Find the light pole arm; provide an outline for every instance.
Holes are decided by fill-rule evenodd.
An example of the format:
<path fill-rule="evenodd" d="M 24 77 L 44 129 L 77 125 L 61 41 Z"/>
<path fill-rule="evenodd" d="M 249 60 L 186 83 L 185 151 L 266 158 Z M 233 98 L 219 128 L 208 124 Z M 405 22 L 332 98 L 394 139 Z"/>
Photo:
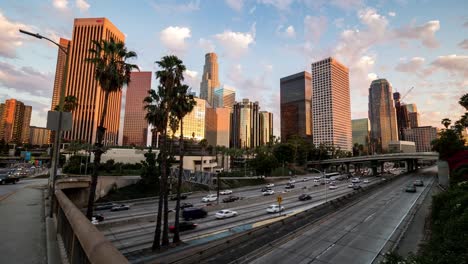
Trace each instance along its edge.
<path fill-rule="evenodd" d="M 39 34 L 40 33 L 34 33 L 36 34 L 20 29 L 19 28 L 19 32 L 39 39 L 43 39 L 47 40 L 52 43 L 56 45 L 66 54 L 68 54 L 68 50 L 66 49 L 58 43 L 46 37 Z"/>

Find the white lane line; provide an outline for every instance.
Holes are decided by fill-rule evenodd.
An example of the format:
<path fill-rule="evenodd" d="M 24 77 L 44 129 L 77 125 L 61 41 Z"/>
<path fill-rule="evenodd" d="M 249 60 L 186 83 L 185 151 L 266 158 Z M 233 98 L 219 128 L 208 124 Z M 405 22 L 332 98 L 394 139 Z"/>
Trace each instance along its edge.
<path fill-rule="evenodd" d="M 365 222 L 369 220 L 374 214 L 375 216 L 375 212 L 373 213 L 367 217 L 365 218 L 363 222 Z"/>

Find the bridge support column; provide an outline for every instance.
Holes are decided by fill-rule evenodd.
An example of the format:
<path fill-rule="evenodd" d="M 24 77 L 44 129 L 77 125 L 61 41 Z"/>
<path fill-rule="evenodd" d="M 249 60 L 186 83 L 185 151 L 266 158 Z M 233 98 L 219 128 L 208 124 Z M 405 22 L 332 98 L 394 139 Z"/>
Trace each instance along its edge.
<path fill-rule="evenodd" d="M 373 176 L 376 176 L 378 172 L 377 170 L 378 166 L 378 162 L 376 161 L 372 161 L 371 164 L 372 172 Z"/>
<path fill-rule="evenodd" d="M 350 171 L 350 163 L 345 163 L 346 169 L 346 173 L 349 173 Z"/>
<path fill-rule="evenodd" d="M 384 172 L 384 162 L 380 162 L 381 172 L 382 175 Z"/>

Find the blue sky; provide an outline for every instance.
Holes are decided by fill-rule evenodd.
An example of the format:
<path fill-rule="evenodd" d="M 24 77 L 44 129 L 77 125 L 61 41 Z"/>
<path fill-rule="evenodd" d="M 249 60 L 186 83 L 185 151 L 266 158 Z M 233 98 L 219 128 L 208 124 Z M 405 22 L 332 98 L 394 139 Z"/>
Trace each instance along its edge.
<path fill-rule="evenodd" d="M 353 118 L 367 117 L 368 88 L 374 77 L 385 78 L 392 83 L 394 90 L 404 93 L 414 86 L 413 91 L 407 95 L 404 101 L 408 103 L 416 103 L 421 114 L 421 124 L 441 127 L 440 120 L 446 116 L 456 121 L 464 111 L 457 103 L 459 97 L 468 91 L 468 26 L 467 1 L 396 0 L 392 1 L 334 0 L 197 0 L 166 1 L 146 0 L 141 1 L 79 0 L 25 1 L 5 1 L 0 4 L 0 51 L 0 101 L 13 97 L 33 106 L 32 125 L 45 126 L 46 112 L 50 108 L 57 53 L 57 48 L 44 42 L 18 33 L 19 28 L 41 33 L 56 40 L 60 37 L 70 38 L 74 17 L 108 17 L 125 35 L 128 48 L 137 52 L 139 57 L 136 62 L 143 70 L 155 71 L 154 62 L 166 54 L 175 54 L 182 58 L 187 67 L 186 80 L 198 94 L 205 52 L 215 51 L 219 56 L 220 83 L 236 88 L 238 101 L 245 97 L 259 102 L 262 110 L 272 111 L 275 116 L 275 134 L 279 136 L 279 78 L 304 70 L 310 71 L 311 63 L 329 56 L 335 57 L 350 68 L 351 108 Z"/>

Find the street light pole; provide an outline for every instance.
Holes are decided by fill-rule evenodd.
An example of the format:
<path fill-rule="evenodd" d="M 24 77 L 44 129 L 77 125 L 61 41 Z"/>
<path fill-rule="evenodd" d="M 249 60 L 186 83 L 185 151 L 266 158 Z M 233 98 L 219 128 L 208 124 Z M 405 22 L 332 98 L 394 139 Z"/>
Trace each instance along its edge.
<path fill-rule="evenodd" d="M 55 197 L 55 185 L 57 177 L 57 168 L 59 161 L 59 155 L 60 143 L 62 131 L 62 116 L 63 110 L 66 85 L 68 71 L 69 55 L 70 42 L 69 41 L 66 49 L 58 43 L 52 40 L 37 33 L 36 34 L 20 29 L 19 32 L 40 39 L 44 39 L 58 46 L 61 51 L 65 53 L 66 57 L 66 60 L 63 73 L 59 101 L 59 112 L 58 125 L 55 136 L 54 141 L 54 145 L 52 159 L 52 174 L 51 176 L 52 180 L 51 189 L 49 193 L 50 201 L 50 206 L 49 217 L 53 217 L 53 209 Z M 49 187 L 50 185 L 50 177 L 49 179 Z"/>

